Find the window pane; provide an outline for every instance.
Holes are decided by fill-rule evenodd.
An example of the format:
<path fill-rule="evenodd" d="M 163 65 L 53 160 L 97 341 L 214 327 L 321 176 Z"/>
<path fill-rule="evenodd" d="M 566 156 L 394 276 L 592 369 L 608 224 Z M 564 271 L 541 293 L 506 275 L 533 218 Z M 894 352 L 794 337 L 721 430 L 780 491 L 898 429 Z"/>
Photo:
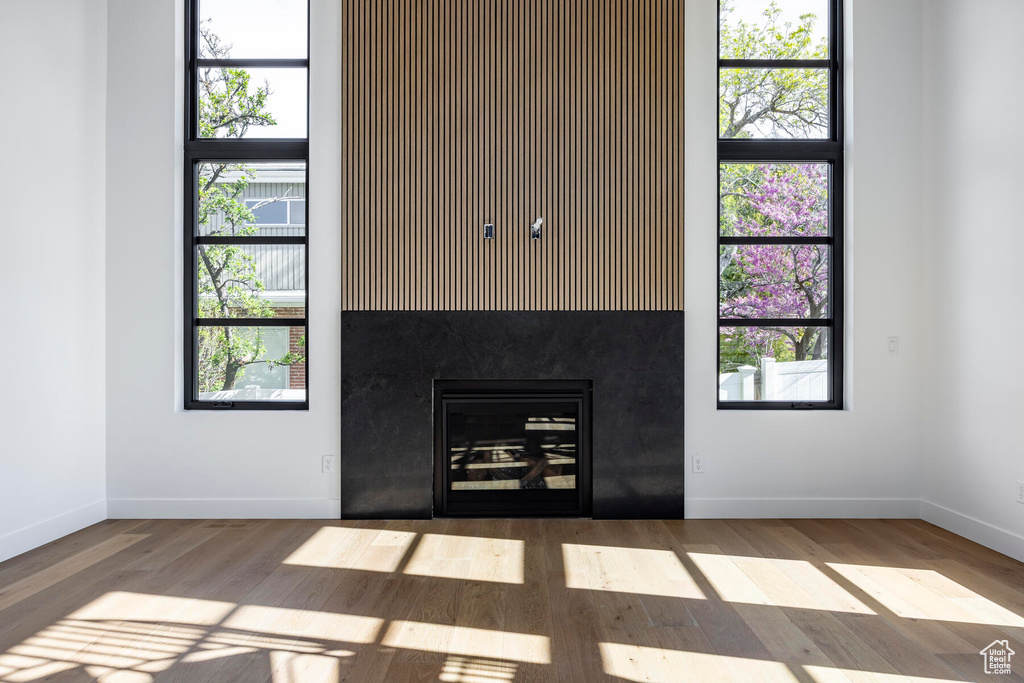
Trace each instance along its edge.
<path fill-rule="evenodd" d="M 205 245 L 197 245 L 197 260 L 199 307 L 199 317 L 264 318 L 279 317 L 300 318 L 305 316 L 305 247 L 301 245 Z"/>
<path fill-rule="evenodd" d="M 828 69 L 756 69 L 740 68 L 736 69 L 720 69 L 719 79 L 719 134 L 721 138 L 824 139 L 829 137 L 828 87 Z"/>
<path fill-rule="evenodd" d="M 829 236 L 829 164 L 720 164 L 720 234 L 724 236 L 749 237 L 777 236 L 796 237 Z"/>
<path fill-rule="evenodd" d="M 300 225 L 304 226 L 306 223 L 306 203 L 303 199 L 299 201 L 291 201 L 289 205 L 290 207 L 290 216 L 289 223 L 295 225 Z"/>
<path fill-rule="evenodd" d="M 819 318 L 828 316 L 829 247 L 814 245 L 730 245 L 720 247 L 719 263 L 720 281 L 720 316 L 727 318 Z"/>
<path fill-rule="evenodd" d="M 200 138 L 306 138 L 307 71 L 301 68 L 201 68 L 198 75 L 199 115 L 198 129 Z"/>
<path fill-rule="evenodd" d="M 726 59 L 741 58 L 789 59 L 804 58 L 823 58 L 828 56 L 828 0 L 728 0 L 720 0 L 720 56 Z"/>
<path fill-rule="evenodd" d="M 257 200 L 245 200 L 245 204 L 252 212 L 255 218 L 254 222 L 257 224 L 288 224 L 288 212 L 287 201 Z"/>
<path fill-rule="evenodd" d="M 720 328 L 719 400 L 755 401 L 759 400 L 780 401 L 829 401 L 829 370 L 828 366 L 829 328 L 788 327 L 784 328 Z"/>
<path fill-rule="evenodd" d="M 305 233 L 303 225 L 288 227 L 260 227 L 263 216 L 280 218 L 281 225 L 287 223 L 287 202 L 290 197 L 305 197 L 305 164 L 265 163 L 234 164 L 223 162 L 219 163 L 203 163 L 198 165 L 198 234 L 206 236 L 301 236 Z"/>
<path fill-rule="evenodd" d="M 306 397 L 305 364 L 305 327 L 197 327 L 197 399 L 215 401 L 262 401 L 266 400 L 303 401 Z"/>
<path fill-rule="evenodd" d="M 305 58 L 307 54 L 307 0 L 200 0 L 199 13 L 201 34 L 199 48 L 199 58 Z"/>

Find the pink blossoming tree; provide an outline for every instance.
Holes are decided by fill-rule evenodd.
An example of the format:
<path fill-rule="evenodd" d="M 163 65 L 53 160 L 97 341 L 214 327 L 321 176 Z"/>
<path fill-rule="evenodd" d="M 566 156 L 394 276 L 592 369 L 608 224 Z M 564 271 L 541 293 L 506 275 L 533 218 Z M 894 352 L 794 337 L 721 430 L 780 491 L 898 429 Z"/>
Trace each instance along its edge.
<path fill-rule="evenodd" d="M 829 247 L 816 245 L 744 245 L 723 247 L 720 256 L 720 315 L 729 318 L 819 318 L 828 314 Z M 723 212 L 721 228 L 725 236 L 824 236 L 828 235 L 827 166 L 820 164 L 779 164 L 751 165 L 736 165 L 722 192 Z M 825 340 L 818 327 L 737 328 L 730 336 L 743 338 L 742 349 L 758 360 L 766 356 L 792 356 L 793 361 L 823 358 Z M 782 349 L 774 343 L 785 342 Z"/>

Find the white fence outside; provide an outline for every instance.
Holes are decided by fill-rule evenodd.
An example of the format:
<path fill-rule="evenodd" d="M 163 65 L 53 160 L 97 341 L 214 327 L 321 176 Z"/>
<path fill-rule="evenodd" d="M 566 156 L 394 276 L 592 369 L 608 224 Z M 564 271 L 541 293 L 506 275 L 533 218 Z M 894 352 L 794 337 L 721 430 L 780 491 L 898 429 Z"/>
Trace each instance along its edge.
<path fill-rule="evenodd" d="M 199 392 L 198 399 L 204 401 L 302 401 L 306 399 L 306 391 L 302 389 L 269 389 L 247 386 L 247 388 L 212 392 Z"/>
<path fill-rule="evenodd" d="M 719 400 L 772 400 L 795 401 L 819 401 L 828 399 L 828 360 L 777 362 L 773 359 L 763 359 L 760 371 L 755 367 L 748 365 L 739 367 L 736 372 L 719 374 Z"/>

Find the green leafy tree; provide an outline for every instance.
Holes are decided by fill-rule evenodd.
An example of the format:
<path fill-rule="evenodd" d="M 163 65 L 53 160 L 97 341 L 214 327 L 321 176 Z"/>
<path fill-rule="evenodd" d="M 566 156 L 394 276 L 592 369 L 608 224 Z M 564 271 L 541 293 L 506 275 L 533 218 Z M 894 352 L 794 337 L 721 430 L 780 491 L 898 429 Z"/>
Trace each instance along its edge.
<path fill-rule="evenodd" d="M 773 138 L 824 138 L 828 132 L 828 77 L 826 69 L 723 69 L 720 74 L 719 97 L 719 133 L 722 138 L 768 137 Z M 799 24 L 780 21 L 782 11 L 773 0 L 764 13 L 764 21 L 759 25 L 730 20 L 734 11 L 732 0 L 722 0 L 720 15 L 720 54 L 723 59 L 821 59 L 827 57 L 827 39 L 822 39 L 816 46 L 813 42 L 813 33 L 817 18 L 814 14 L 801 15 Z"/>
<path fill-rule="evenodd" d="M 198 245 L 199 317 L 230 317 L 259 319 L 274 317 L 275 311 L 261 295 L 265 286 L 258 276 L 256 257 L 240 245 Z M 241 138 L 253 127 L 276 125 L 276 121 L 266 108 L 270 91 L 268 83 L 254 86 L 246 69 L 210 68 L 199 73 L 199 135 L 205 138 Z M 256 170 L 246 165 L 216 162 L 200 164 L 198 176 L 198 227 L 201 235 L 243 237 L 257 234 L 255 211 L 269 204 L 284 200 L 288 195 L 265 199 L 252 206 L 246 206 L 243 196 L 250 183 L 256 178 Z M 234 389 L 250 366 L 262 364 L 272 367 L 304 362 L 304 355 L 290 352 L 279 358 L 265 359 L 267 351 L 260 328 L 200 327 L 199 332 L 198 386 L 201 393 Z M 200 29 L 201 55 L 211 58 L 227 58 L 231 50 L 204 24 Z"/>

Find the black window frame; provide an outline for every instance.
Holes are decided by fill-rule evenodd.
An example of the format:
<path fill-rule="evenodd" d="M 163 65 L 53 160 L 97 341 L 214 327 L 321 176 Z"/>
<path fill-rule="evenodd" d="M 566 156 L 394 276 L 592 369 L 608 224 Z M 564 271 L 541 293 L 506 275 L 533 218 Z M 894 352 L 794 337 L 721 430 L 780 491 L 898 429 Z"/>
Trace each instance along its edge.
<path fill-rule="evenodd" d="M 306 0 L 306 58 L 264 59 L 255 58 L 227 59 L 199 58 L 199 0 L 186 0 L 185 5 L 184 161 L 183 208 L 184 284 L 183 304 L 184 312 L 184 409 L 192 410 L 308 410 L 310 381 L 309 324 L 309 228 L 309 70 L 310 2 Z M 305 398 L 300 401 L 269 400 L 261 401 L 209 401 L 196 398 L 198 327 L 304 327 L 307 343 L 303 354 L 305 369 Z M 202 163 L 263 163 L 267 162 L 303 163 L 305 172 L 306 225 L 302 236 L 258 236 L 236 237 L 198 235 L 198 169 Z M 198 313 L 198 277 L 197 246 L 203 244 L 302 245 L 305 263 L 305 316 L 293 318 L 199 318 Z M 254 68 L 306 68 L 306 138 L 198 138 L 198 75 L 200 69 L 211 67 Z"/>
<path fill-rule="evenodd" d="M 829 316 L 821 318 L 722 318 L 721 313 L 721 278 L 716 278 L 716 366 L 721 369 L 721 329 L 727 327 L 824 327 L 830 330 L 828 344 L 829 400 L 804 402 L 755 400 L 721 400 L 716 376 L 717 409 L 725 410 L 842 410 L 844 406 L 843 382 L 844 366 L 844 267 L 845 263 L 844 236 L 844 138 L 845 125 L 843 69 L 843 0 L 827 0 L 828 13 L 828 59 L 722 59 L 721 54 L 721 33 L 719 28 L 717 47 L 717 81 L 721 92 L 720 80 L 723 69 L 748 68 L 800 68 L 829 69 L 829 137 L 822 139 L 739 139 L 718 137 L 716 175 L 718 181 L 716 264 L 722 247 L 730 245 L 826 245 L 830 247 L 829 279 Z M 829 167 L 829 235 L 825 237 L 723 237 L 721 233 L 721 165 L 729 163 L 804 163 L 808 162 L 826 163 Z M 719 97 L 716 93 L 715 106 L 720 113 Z M 719 131 L 721 123 L 716 116 Z"/>

